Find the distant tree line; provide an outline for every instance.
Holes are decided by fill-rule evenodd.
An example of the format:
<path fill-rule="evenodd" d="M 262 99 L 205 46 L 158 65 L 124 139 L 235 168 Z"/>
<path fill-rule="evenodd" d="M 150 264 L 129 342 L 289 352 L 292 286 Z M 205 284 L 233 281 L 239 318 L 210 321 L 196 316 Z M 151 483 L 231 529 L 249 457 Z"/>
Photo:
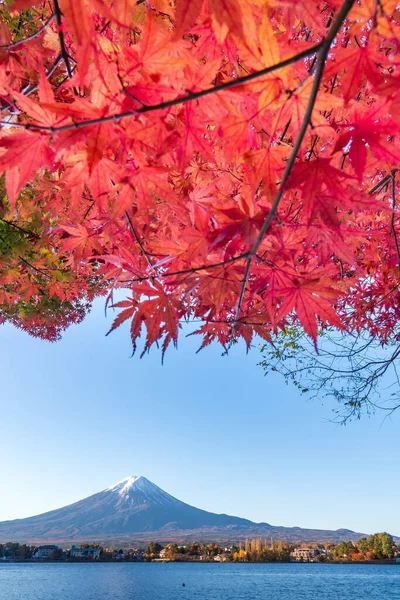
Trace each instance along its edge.
<path fill-rule="evenodd" d="M 268 541 L 262 538 L 248 539 L 228 548 L 215 544 L 204 544 L 194 543 L 183 546 L 177 545 L 176 543 L 168 544 L 164 547 L 158 542 L 152 542 L 148 547 L 143 559 L 148 561 L 161 559 L 174 561 L 215 560 L 241 562 L 288 562 L 292 560 L 294 551 L 300 548 L 309 548 L 317 550 L 313 559 L 319 562 L 336 561 L 356 561 L 389 560 L 400 554 L 400 549 L 395 543 L 391 535 L 385 532 L 361 538 L 358 542 L 347 541 L 336 544 L 289 544 L 272 538 Z"/>
<path fill-rule="evenodd" d="M 199 543 L 192 543 L 185 545 L 171 543 L 164 546 L 156 541 L 151 542 L 146 549 L 141 548 L 115 549 L 105 548 L 96 544 L 81 544 L 80 548 L 100 548 L 100 561 L 151 561 L 163 559 L 178 562 L 200 561 L 247 562 L 288 562 L 293 560 L 293 554 L 296 549 L 316 549 L 313 559 L 319 562 L 336 561 L 359 561 L 390 560 L 400 555 L 400 548 L 389 533 L 383 532 L 364 537 L 357 542 L 348 541 L 335 544 L 290 544 L 272 539 L 268 541 L 262 538 L 248 539 L 235 545 L 227 547 L 214 543 L 205 544 Z M 33 559 L 38 546 L 9 542 L 0 544 L 0 560 L 23 561 Z M 71 557 L 70 549 L 63 550 L 57 547 L 46 560 L 77 560 Z M 81 560 L 91 560 L 90 556 Z"/>
<path fill-rule="evenodd" d="M 342 542 L 333 547 L 332 551 L 334 558 L 339 559 L 344 558 L 350 560 L 369 560 L 392 559 L 399 553 L 399 548 L 395 543 L 392 536 L 385 532 L 383 533 L 376 533 L 369 536 L 361 538 L 357 543 L 349 542 Z"/>
<path fill-rule="evenodd" d="M 275 541 L 272 537 L 269 543 L 261 538 L 257 538 L 251 540 L 247 539 L 243 542 L 239 543 L 239 547 L 234 547 L 232 551 L 232 560 L 240 562 L 288 562 L 290 559 L 290 554 L 294 547 L 295 546 L 279 541 Z"/>
<path fill-rule="evenodd" d="M 0 560 L 20 561 L 36 559 L 35 554 L 39 547 L 38 546 L 22 544 L 14 542 L 0 543 Z M 100 560 L 104 561 L 121 560 L 134 560 L 143 559 L 144 551 L 138 548 L 126 550 L 120 549 L 114 549 L 104 548 L 97 544 L 82 543 L 78 548 L 100 548 Z M 58 561 L 62 560 L 67 561 L 90 561 L 93 559 L 89 553 L 86 557 L 77 558 L 72 556 L 70 548 L 64 550 L 61 548 L 57 547 L 50 552 L 48 556 L 39 558 L 40 561 Z"/>
<path fill-rule="evenodd" d="M 178 545 L 175 543 L 168 544 L 164 547 L 157 542 L 152 542 L 148 547 L 144 556 L 145 560 L 153 560 L 160 557 L 160 552 L 162 552 L 162 557 L 167 560 L 182 561 L 198 560 L 201 558 L 206 559 L 212 559 L 225 553 L 226 551 L 224 547 L 214 543 L 207 544 L 193 543 L 186 545 Z"/>
<path fill-rule="evenodd" d="M 0 559 L 17 560 L 28 560 L 32 558 L 37 546 L 28 545 L 11 542 L 6 543 L 0 544 Z"/>

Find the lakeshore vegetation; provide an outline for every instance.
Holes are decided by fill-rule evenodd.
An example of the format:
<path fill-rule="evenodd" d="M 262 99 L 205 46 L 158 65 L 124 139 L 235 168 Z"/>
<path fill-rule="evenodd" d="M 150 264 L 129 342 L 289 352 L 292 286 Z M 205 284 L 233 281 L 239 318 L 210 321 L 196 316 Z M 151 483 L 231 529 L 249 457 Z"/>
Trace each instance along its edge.
<path fill-rule="evenodd" d="M 79 553 L 74 552 L 71 548 L 63 549 L 56 546 L 37 546 L 12 542 L 0 544 L 0 561 L 69 561 L 73 562 L 98 560 L 103 561 L 164 561 L 187 562 L 201 561 L 212 562 L 362 562 L 395 560 L 400 554 L 400 546 L 395 543 L 391 535 L 385 532 L 361 538 L 358 542 L 344 541 L 335 545 L 331 544 L 289 544 L 277 540 L 249 539 L 229 547 L 214 543 L 209 544 L 195 543 L 180 545 L 173 543 L 163 545 L 153 540 L 146 548 L 106 548 L 96 544 L 82 544 L 77 547 Z"/>

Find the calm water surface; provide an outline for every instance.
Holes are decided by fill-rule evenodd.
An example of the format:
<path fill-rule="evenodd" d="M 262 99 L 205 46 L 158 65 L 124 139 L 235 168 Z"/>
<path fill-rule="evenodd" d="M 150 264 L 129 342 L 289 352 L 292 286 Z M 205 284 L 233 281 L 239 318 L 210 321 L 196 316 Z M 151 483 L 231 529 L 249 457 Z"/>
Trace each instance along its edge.
<path fill-rule="evenodd" d="M 143 564 L 139 563 L 111 564 L 0 564 L 0 600 L 400 600 L 400 566 L 295 564 L 175 564 Z"/>

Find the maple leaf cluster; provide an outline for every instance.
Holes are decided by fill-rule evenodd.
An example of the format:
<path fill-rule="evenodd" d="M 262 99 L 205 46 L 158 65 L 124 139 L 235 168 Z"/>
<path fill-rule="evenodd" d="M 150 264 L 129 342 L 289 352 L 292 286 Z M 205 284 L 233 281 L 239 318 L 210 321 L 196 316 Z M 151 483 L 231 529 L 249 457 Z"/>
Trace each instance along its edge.
<path fill-rule="evenodd" d="M 53 341 L 59 340 L 63 331 L 72 324 L 81 322 L 86 315 L 94 298 L 104 293 L 105 289 L 100 278 L 95 276 L 92 266 L 88 269 L 81 269 L 79 275 L 68 266 L 68 254 L 60 251 L 53 233 L 55 220 L 49 215 L 45 218 L 41 212 L 38 197 L 36 210 L 32 211 L 32 206 L 27 201 L 33 190 L 28 185 L 20 196 L 28 206 L 26 210 L 21 206 L 18 216 L 18 223 L 0 216 L 0 323 L 9 322 L 33 336 Z"/>
<path fill-rule="evenodd" d="M 0 170 L 5 184 L 0 216 L 9 228 L 38 231 L 33 259 L 0 259 L 0 304 L 12 312 L 27 301 L 40 312 L 44 298 L 90 303 L 95 296 L 121 288 L 130 288 L 129 298 L 115 305 L 121 309 L 111 329 L 129 319 L 133 348 L 145 328 L 144 351 L 160 340 L 163 350 L 176 341 L 182 321 L 198 321 L 203 346 L 217 339 L 226 349 L 242 336 L 249 347 L 255 333 L 265 339 L 296 322 L 314 339 L 327 324 L 348 331 L 368 330 L 384 342 L 399 318 L 399 216 L 398 211 L 400 140 L 400 13 L 394 0 L 146 0 L 57 0 L 41 2 L 16 0 L 0 7 Z"/>

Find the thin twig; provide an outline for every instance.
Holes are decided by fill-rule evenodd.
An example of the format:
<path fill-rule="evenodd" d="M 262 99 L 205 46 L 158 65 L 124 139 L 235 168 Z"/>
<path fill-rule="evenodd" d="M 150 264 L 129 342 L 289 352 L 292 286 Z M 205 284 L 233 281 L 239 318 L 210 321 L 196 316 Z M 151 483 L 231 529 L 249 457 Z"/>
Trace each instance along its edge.
<path fill-rule="evenodd" d="M 89 214 L 95 204 L 96 201 L 94 199 L 90 204 L 85 213 L 82 220 L 85 221 Z"/>
<path fill-rule="evenodd" d="M 386 176 L 371 189 L 368 193 L 371 195 L 378 191 L 381 188 L 391 180 L 392 176 L 391 174 L 390 174 Z"/>
<path fill-rule="evenodd" d="M 21 256 L 19 254 L 18 258 L 28 266 L 40 274 L 49 279 L 51 279 L 51 277 L 46 273 L 42 270 L 36 267 L 29 262 Z"/>
<path fill-rule="evenodd" d="M 53 13 L 42 26 L 37 31 L 30 35 L 17 41 L 4 45 L 0 45 L 0 50 L 10 50 L 15 48 L 36 38 L 45 30 L 55 17 L 55 14 Z"/>
<path fill-rule="evenodd" d="M 166 278 L 171 276 L 175 276 L 195 273 L 196 272 L 212 269 L 230 264 L 237 261 L 246 259 L 249 255 L 247 253 L 222 261 L 204 265 L 197 267 L 193 267 L 173 272 L 161 273 L 157 274 L 157 278 Z M 151 279 L 155 279 L 155 276 L 147 276 L 139 277 L 127 280 L 120 281 L 119 283 L 130 283 L 146 281 Z"/>
<path fill-rule="evenodd" d="M 34 232 L 25 229 L 14 223 L 3 218 L 0 218 L 0 220 L 9 226 L 10 226 L 20 231 L 26 235 L 30 237 L 33 237 L 40 240 L 40 236 L 39 236 Z"/>
<path fill-rule="evenodd" d="M 52 76 L 60 62 L 62 61 L 62 57 L 60 53 L 56 58 L 53 64 L 50 68 L 46 73 L 46 79 L 48 79 Z M 28 96 L 33 93 L 38 89 L 38 83 L 33 85 L 27 86 L 21 90 L 21 95 Z M 1 113 L 5 112 L 9 110 L 9 106 L 13 106 L 10 103 L 9 105 L 1 109 Z M 17 124 L 11 123 L 13 127 Z"/>
<path fill-rule="evenodd" d="M 400 270 L 400 252 L 399 243 L 395 227 L 395 219 L 396 197 L 396 183 L 395 178 L 396 174 L 396 170 L 392 170 L 391 183 L 392 205 L 392 209 L 393 209 L 391 217 L 391 231 L 392 231 L 396 249 L 398 266 Z"/>
<path fill-rule="evenodd" d="M 56 69 L 60 63 L 63 59 L 61 52 L 56 58 L 53 64 L 46 73 L 46 79 L 49 79 L 54 73 Z M 27 96 L 34 92 L 38 89 L 38 85 L 37 84 L 23 89 L 21 92 L 23 95 Z"/>
<path fill-rule="evenodd" d="M 129 223 L 132 232 L 139 247 L 149 266 L 153 269 L 153 266 L 150 257 L 145 249 L 135 228 L 130 217 L 129 213 L 125 210 L 125 214 Z"/>

